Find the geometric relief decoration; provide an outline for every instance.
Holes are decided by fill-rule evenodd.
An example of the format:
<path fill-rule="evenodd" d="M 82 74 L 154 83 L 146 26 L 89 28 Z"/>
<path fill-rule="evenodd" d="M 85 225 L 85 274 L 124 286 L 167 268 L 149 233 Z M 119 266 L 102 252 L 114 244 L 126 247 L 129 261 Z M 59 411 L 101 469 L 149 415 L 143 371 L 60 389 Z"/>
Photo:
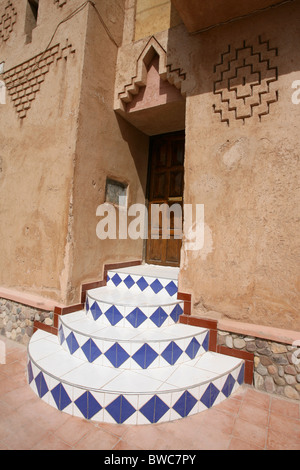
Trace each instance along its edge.
<path fill-rule="evenodd" d="M 214 66 L 214 72 L 215 76 L 214 87 L 215 102 L 213 106 L 214 112 L 219 114 L 222 122 L 226 122 L 228 125 L 235 120 L 245 123 L 246 120 L 255 117 L 260 120 L 263 115 L 269 114 L 270 110 L 270 105 L 278 101 L 278 89 L 270 84 L 278 81 L 278 69 L 276 65 L 276 59 L 278 55 L 278 48 L 270 48 L 269 41 L 263 41 L 260 36 L 254 44 L 247 44 L 245 40 L 238 49 L 229 45 L 227 51 L 222 54 L 220 62 Z"/>
<path fill-rule="evenodd" d="M 3 12 L 0 12 L 0 38 L 2 41 L 6 41 L 10 38 L 9 37 L 13 30 L 13 27 L 16 22 L 17 17 L 17 13 L 10 0 L 7 0 L 7 4 Z"/>
<path fill-rule="evenodd" d="M 45 51 L 14 67 L 6 71 L 2 76 L 6 86 L 7 91 L 11 99 L 19 118 L 23 120 L 26 116 L 28 111 L 31 107 L 32 102 L 35 100 L 37 94 L 40 90 L 42 84 L 53 63 L 57 63 L 62 59 L 68 60 L 67 59 L 69 55 L 73 55 L 75 51 L 72 46 L 67 40 L 65 45 L 56 44 Z"/>
<path fill-rule="evenodd" d="M 135 75 L 130 78 L 128 83 L 123 85 L 121 90 L 118 94 L 118 109 L 126 110 L 126 104 L 131 102 L 134 96 L 139 93 L 140 88 L 145 87 L 147 83 L 147 68 L 156 54 L 159 58 L 159 63 L 158 74 L 163 81 L 167 81 L 172 85 L 174 85 L 184 96 L 185 92 L 183 85 L 186 79 L 186 74 L 182 69 L 167 63 L 168 54 L 165 50 L 153 35 L 149 40 L 137 59 Z"/>

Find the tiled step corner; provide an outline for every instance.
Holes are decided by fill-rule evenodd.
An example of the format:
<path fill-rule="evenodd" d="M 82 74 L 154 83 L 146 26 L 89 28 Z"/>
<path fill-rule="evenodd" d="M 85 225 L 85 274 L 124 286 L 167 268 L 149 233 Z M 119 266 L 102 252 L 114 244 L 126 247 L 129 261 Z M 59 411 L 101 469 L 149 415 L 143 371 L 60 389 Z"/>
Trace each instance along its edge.
<path fill-rule="evenodd" d="M 244 372 L 244 362 L 240 359 L 209 352 L 184 364 L 156 369 L 135 371 L 106 367 L 100 367 L 72 356 L 62 349 L 57 337 L 42 331 L 38 331 L 33 335 L 28 348 L 28 381 L 33 391 L 45 402 L 61 411 L 95 421 L 124 424 L 146 424 L 176 420 L 205 410 L 223 401 L 236 391 L 243 382 Z"/>

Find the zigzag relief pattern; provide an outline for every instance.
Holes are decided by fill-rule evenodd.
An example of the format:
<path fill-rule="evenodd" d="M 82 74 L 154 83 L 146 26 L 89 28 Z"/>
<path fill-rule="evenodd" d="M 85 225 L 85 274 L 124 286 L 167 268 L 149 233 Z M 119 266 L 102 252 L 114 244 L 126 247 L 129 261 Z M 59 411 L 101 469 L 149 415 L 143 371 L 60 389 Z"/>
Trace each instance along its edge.
<path fill-rule="evenodd" d="M 270 87 L 270 83 L 278 81 L 278 67 L 274 65 L 278 52 L 277 48 L 270 48 L 269 41 L 262 41 L 260 36 L 256 45 L 246 45 L 246 41 L 243 41 L 242 47 L 233 50 L 229 45 L 227 51 L 221 55 L 221 62 L 215 65 L 214 70 L 217 79 L 214 82 L 214 93 L 218 98 L 218 102 L 213 105 L 214 112 L 220 114 L 221 122 L 225 122 L 229 125 L 231 120 L 240 120 L 245 124 L 245 120 L 256 116 L 260 120 L 263 115 L 269 114 L 270 110 L 270 104 L 278 101 L 278 91 Z"/>
<path fill-rule="evenodd" d="M 10 0 L 8 0 L 5 8 L 3 13 L 1 14 L 0 19 L 0 38 L 2 41 L 6 41 L 9 39 L 11 32 L 12 34 L 14 24 L 16 23 L 17 18 L 17 14 L 16 10 Z"/>
<path fill-rule="evenodd" d="M 45 79 L 46 75 L 49 71 L 51 66 L 54 62 L 57 62 L 63 58 L 67 59 L 70 54 L 72 55 L 76 52 L 67 41 L 65 46 L 61 47 L 59 43 L 44 52 L 15 67 L 12 68 L 4 73 L 2 77 L 5 83 L 7 91 L 10 96 L 19 118 L 24 119 L 43 83 Z"/>
<path fill-rule="evenodd" d="M 173 69 L 171 64 L 166 64 L 166 59 L 167 55 L 166 52 L 154 37 L 152 37 L 147 44 L 137 60 L 136 75 L 131 78 L 131 82 L 125 85 L 122 91 L 118 93 L 118 98 L 124 103 L 128 103 L 132 101 L 134 95 L 138 94 L 140 88 L 146 85 L 147 74 L 146 67 L 150 62 L 149 57 L 153 57 L 153 53 L 159 55 L 159 75 L 163 80 L 167 80 L 170 84 L 175 86 L 177 89 L 181 90 L 182 84 L 186 78 L 186 74 L 179 68 Z"/>

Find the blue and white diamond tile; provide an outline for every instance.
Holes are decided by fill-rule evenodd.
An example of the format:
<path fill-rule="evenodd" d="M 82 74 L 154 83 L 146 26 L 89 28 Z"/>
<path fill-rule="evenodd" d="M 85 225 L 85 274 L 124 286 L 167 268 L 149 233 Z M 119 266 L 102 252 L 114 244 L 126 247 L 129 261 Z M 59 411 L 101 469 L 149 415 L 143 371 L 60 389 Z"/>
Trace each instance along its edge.
<path fill-rule="evenodd" d="M 87 360 L 91 363 L 95 363 L 98 358 L 102 355 L 102 353 L 101 349 L 97 343 L 97 340 L 91 339 L 93 338 L 88 338 L 81 347 L 82 350 Z"/>
<path fill-rule="evenodd" d="M 177 280 L 173 279 L 167 279 L 151 276 L 125 273 L 110 271 L 109 270 L 107 280 L 107 286 L 119 288 L 124 289 L 129 289 L 133 293 L 142 293 L 140 292 L 155 294 L 166 293 L 173 298 L 177 293 L 178 289 L 178 284 Z"/>
<path fill-rule="evenodd" d="M 119 368 L 122 366 L 126 368 L 126 363 L 129 358 L 130 360 L 130 354 L 119 343 L 115 342 L 111 347 L 104 352 L 104 356 L 110 361 L 111 365 L 115 368 Z"/>
<path fill-rule="evenodd" d="M 73 415 L 82 418 L 95 421 L 102 422 L 103 420 L 105 396 L 105 393 L 93 390 L 84 390 L 80 388 L 74 387 L 73 396 Z"/>
<path fill-rule="evenodd" d="M 159 328 L 165 324 L 169 318 L 169 313 L 170 307 L 166 305 L 162 306 L 149 307 L 148 310 L 149 317 L 151 321 L 154 325 L 155 326 Z"/>
<path fill-rule="evenodd" d="M 62 382 L 50 376 L 49 383 L 49 390 L 48 399 L 47 403 L 51 406 L 56 407 L 60 411 L 73 415 L 73 386 Z"/>
<path fill-rule="evenodd" d="M 63 349 L 73 356 L 82 360 L 101 365 L 112 367 L 130 369 L 165 367 L 186 362 L 205 353 L 207 349 L 206 340 L 209 333 L 205 330 L 196 335 L 195 327 L 183 326 L 179 329 L 175 326 L 162 328 L 158 331 L 154 328 L 145 330 L 133 329 L 128 330 L 111 326 L 107 327 L 100 326 L 93 336 L 92 321 L 82 320 L 83 316 L 75 321 L 69 321 L 73 317 L 68 316 L 60 320 L 58 340 Z M 180 330 L 183 337 L 177 337 Z M 65 326 L 66 322 L 70 327 Z M 170 339 L 174 335 L 174 340 Z"/>
<path fill-rule="evenodd" d="M 183 351 L 180 347 L 175 341 L 171 341 L 166 347 L 162 353 L 161 355 L 164 360 L 170 365 L 173 365 L 179 363 L 179 359 L 183 356 Z"/>
<path fill-rule="evenodd" d="M 121 284 L 123 279 L 122 279 L 118 273 L 113 273 L 115 274 L 112 274 L 110 278 L 110 282 L 116 287 L 117 287 Z"/>
<path fill-rule="evenodd" d="M 149 395 L 145 394 L 140 396 L 139 401 L 139 409 L 137 417 L 137 425 L 150 424 L 154 424 L 159 423 L 166 422 L 170 421 L 171 413 L 171 401 L 172 397 L 171 393 L 160 393 Z"/>
<path fill-rule="evenodd" d="M 105 302 L 98 300 L 89 299 L 89 309 L 86 313 L 88 318 L 92 319 L 99 325 L 108 325 L 121 327 L 138 328 L 149 328 L 165 326 L 170 324 L 178 323 L 179 317 L 183 312 L 183 302 L 178 301 L 169 303 L 167 297 L 160 298 L 159 302 L 151 296 L 144 299 L 132 297 L 129 299 L 118 296 L 116 303 L 112 303 L 113 299 L 111 296 L 111 302 Z M 109 297 L 111 293 L 106 291 L 105 295 Z M 130 300 L 126 306 L 126 300 Z"/>
<path fill-rule="evenodd" d="M 131 343 L 131 368 L 134 369 L 140 368 L 143 369 L 147 369 L 156 368 L 160 366 L 160 346 L 159 342 L 155 343 L 151 343 L 151 345 L 147 343 L 142 344 L 140 343 Z"/>
<path fill-rule="evenodd" d="M 150 287 L 155 294 L 157 294 L 163 290 L 164 288 L 163 284 L 161 283 L 159 279 L 155 279 L 155 280 L 150 281 Z"/>
<path fill-rule="evenodd" d="M 137 424 L 138 396 L 124 393 L 121 394 L 105 393 L 105 407 L 103 411 L 103 415 L 104 421 L 108 423 L 119 424 L 124 424 L 124 423 L 133 425 Z"/>
<path fill-rule="evenodd" d="M 171 420 L 179 419 L 185 417 L 198 413 L 199 405 L 199 386 L 189 390 L 182 390 L 172 393 L 171 410 Z"/>
<path fill-rule="evenodd" d="M 125 317 L 127 322 L 134 328 L 138 328 L 145 323 L 148 319 L 147 313 L 147 309 L 144 307 L 125 307 Z"/>
<path fill-rule="evenodd" d="M 90 309 L 90 313 L 93 319 L 96 321 L 103 315 L 103 308 L 100 308 L 99 303 L 95 301 L 94 301 L 91 306 Z"/>
<path fill-rule="evenodd" d="M 177 323 L 179 319 L 180 315 L 182 315 L 184 310 L 183 309 L 183 304 L 177 303 L 176 305 L 172 305 L 172 306 L 170 309 L 170 316 L 175 324 L 176 323 Z"/>
<path fill-rule="evenodd" d="M 107 303 L 99 301 L 89 298 L 89 310 L 86 311 L 87 317 L 92 319 L 96 322 L 100 324 L 109 325 L 117 325 L 122 326 L 122 322 L 124 319 L 124 306 L 116 306 L 111 303 Z"/>

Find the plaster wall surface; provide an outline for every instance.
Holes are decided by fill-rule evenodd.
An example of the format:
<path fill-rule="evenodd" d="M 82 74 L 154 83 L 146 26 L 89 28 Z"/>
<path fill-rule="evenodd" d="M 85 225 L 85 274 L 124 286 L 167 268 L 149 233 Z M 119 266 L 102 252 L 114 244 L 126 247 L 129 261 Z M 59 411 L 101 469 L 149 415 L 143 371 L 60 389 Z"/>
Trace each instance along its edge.
<path fill-rule="evenodd" d="M 292 102 L 292 83 L 300 77 L 299 22 L 300 6 L 297 2 L 211 31 L 195 38 L 189 74 L 193 75 L 194 85 L 187 96 L 186 132 L 185 203 L 205 205 L 205 240 L 202 250 L 186 252 L 183 247 L 180 280 L 180 289 L 193 293 L 195 314 L 226 318 L 281 328 L 300 329 L 299 296 L 299 127 L 300 107 Z M 248 76 L 244 69 L 246 83 L 241 80 L 238 88 L 233 89 L 238 67 L 247 67 L 260 47 L 257 41 L 261 44 L 260 63 L 253 64 L 253 71 L 260 71 L 259 77 Z M 250 94 L 257 107 L 240 109 L 248 99 L 238 95 L 247 84 L 256 83 Z M 238 49 L 243 60 L 239 64 L 236 55 Z M 261 102 L 270 100 L 262 110 Z M 232 56 L 225 55 L 229 46 Z"/>
<path fill-rule="evenodd" d="M 192 294 L 192 313 L 196 315 L 236 320 L 249 323 L 296 330 L 300 330 L 299 303 L 299 129 L 300 106 L 292 102 L 293 82 L 300 79 L 299 21 L 300 15 L 300 4 L 296 1 L 196 35 L 190 35 L 183 24 L 154 34 L 155 39 L 165 51 L 166 63 L 185 74 L 181 87 L 186 97 L 185 129 L 186 133 L 185 177 L 184 202 L 191 205 L 204 204 L 205 215 L 204 244 L 200 250 L 188 250 L 183 242 L 179 283 L 180 291 Z M 130 21 L 125 22 L 125 41 L 119 50 L 116 80 L 116 96 L 123 96 L 124 85 L 134 83 L 140 55 L 150 40 L 150 36 L 130 43 Z M 146 111 L 143 124 L 147 132 Z M 151 123 L 151 106 L 147 116 Z M 134 112 L 130 112 L 127 119 L 131 119 Z M 117 99 L 115 106 L 120 107 Z"/>
<path fill-rule="evenodd" d="M 82 2 L 76 0 L 65 5 L 64 10 L 47 0 L 40 0 L 37 24 L 33 30 L 30 43 L 25 33 L 26 2 L 0 0 L 0 15 L 8 5 L 16 11 L 16 20 L 8 38 L 0 40 L 0 62 L 4 61 L 4 74 L 0 77 L 6 84 L 6 104 L 0 105 L 0 155 L 1 167 L 0 180 L 1 220 L 0 236 L 1 240 L 0 285 L 22 291 L 30 292 L 64 302 L 66 298 L 66 253 L 69 213 L 72 194 L 72 185 L 76 139 L 78 107 L 80 94 L 87 11 L 84 10 L 56 29 L 58 25 L 70 12 L 78 7 Z M 42 69 L 36 64 L 40 60 L 45 59 Z M 51 53 L 41 56 L 47 48 Z"/>
<path fill-rule="evenodd" d="M 177 11 L 173 6 L 170 0 L 136 0 L 135 5 L 135 40 L 137 40 L 168 29 L 181 23 L 182 21 Z"/>
<path fill-rule="evenodd" d="M 136 203 L 145 204 L 148 161 L 148 137 L 114 113 L 113 105 L 118 47 L 118 39 L 115 32 L 112 40 L 101 26 L 98 19 L 91 8 L 88 19 L 81 94 L 79 108 L 76 154 L 76 166 L 74 176 L 73 205 L 71 221 L 72 227 L 70 242 L 73 255 L 70 264 L 69 303 L 78 302 L 81 283 L 102 280 L 104 264 L 136 260 L 141 260 L 143 256 L 143 240 L 119 239 L 119 213 L 125 210 L 115 206 L 117 238 L 100 240 L 96 233 L 97 225 L 103 218 L 96 215 L 98 207 L 106 202 L 105 188 L 107 178 L 123 183 L 127 186 L 127 208 Z M 117 32 L 123 31 L 123 10 L 119 7 L 116 11 Z"/>

